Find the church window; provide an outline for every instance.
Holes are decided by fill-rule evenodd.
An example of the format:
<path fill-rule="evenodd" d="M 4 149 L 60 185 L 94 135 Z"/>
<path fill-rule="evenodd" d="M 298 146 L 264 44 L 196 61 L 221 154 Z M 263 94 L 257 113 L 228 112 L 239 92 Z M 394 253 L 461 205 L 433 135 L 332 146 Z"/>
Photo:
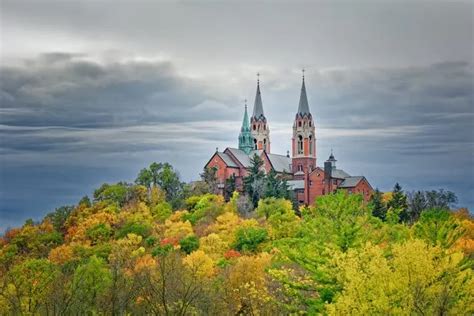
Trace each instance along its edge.
<path fill-rule="evenodd" d="M 303 137 L 300 135 L 298 135 L 298 142 L 297 146 L 298 150 L 298 154 L 303 154 Z"/>
<path fill-rule="evenodd" d="M 300 165 L 298 165 L 298 171 L 303 171 L 303 167 L 300 163 Z"/>
<path fill-rule="evenodd" d="M 267 143 L 266 139 L 264 139 L 263 142 L 263 149 L 266 150 L 267 149 L 267 145 L 266 147 Z"/>
<path fill-rule="evenodd" d="M 258 149 L 257 146 L 257 139 L 254 138 L 254 149 L 257 150 Z"/>
<path fill-rule="evenodd" d="M 257 125 L 253 124 L 253 130 L 256 130 L 256 126 Z"/>
<path fill-rule="evenodd" d="M 298 126 L 301 127 L 302 126 L 301 121 L 299 121 Z"/>
<path fill-rule="evenodd" d="M 266 124 L 264 124 L 263 127 L 264 130 L 266 130 Z"/>
<path fill-rule="evenodd" d="M 310 128 L 312 125 L 311 120 L 309 123 Z"/>
<path fill-rule="evenodd" d="M 312 154 L 313 154 L 313 146 L 312 135 L 310 135 L 309 138 L 309 153 Z"/>

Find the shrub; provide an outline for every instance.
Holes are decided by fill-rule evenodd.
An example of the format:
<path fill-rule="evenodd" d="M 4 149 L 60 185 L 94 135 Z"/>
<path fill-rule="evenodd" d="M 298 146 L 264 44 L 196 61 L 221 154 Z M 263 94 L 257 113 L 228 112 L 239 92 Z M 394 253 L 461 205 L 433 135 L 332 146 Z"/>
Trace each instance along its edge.
<path fill-rule="evenodd" d="M 179 242 L 181 249 L 187 254 L 189 254 L 199 248 L 199 240 L 196 236 L 192 235 L 194 236 L 190 236 L 183 239 Z"/>
<path fill-rule="evenodd" d="M 235 239 L 234 248 L 239 251 L 246 251 L 255 252 L 260 244 L 266 241 L 268 233 L 267 233 L 266 229 L 257 227 L 245 227 L 237 230 Z"/>

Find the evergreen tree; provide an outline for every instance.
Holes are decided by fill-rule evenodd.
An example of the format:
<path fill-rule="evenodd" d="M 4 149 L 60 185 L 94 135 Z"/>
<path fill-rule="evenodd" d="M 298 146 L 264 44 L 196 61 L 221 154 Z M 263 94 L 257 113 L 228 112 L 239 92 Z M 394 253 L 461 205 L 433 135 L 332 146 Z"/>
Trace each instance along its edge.
<path fill-rule="evenodd" d="M 251 158 L 251 165 L 249 169 L 249 175 L 243 178 L 244 186 L 244 190 L 251 200 L 255 208 L 263 194 L 265 181 L 265 174 L 261 169 L 264 163 L 262 159 L 256 154 Z"/>
<path fill-rule="evenodd" d="M 377 188 L 371 198 L 370 205 L 372 211 L 372 215 L 381 219 L 381 220 L 385 220 L 386 219 L 387 207 L 382 198 L 382 194 Z"/>
<path fill-rule="evenodd" d="M 235 175 L 232 175 L 227 179 L 226 180 L 224 188 L 224 197 L 226 201 L 229 201 L 232 196 L 233 192 L 236 191 L 236 179 Z"/>
<path fill-rule="evenodd" d="M 391 211 L 396 213 L 399 217 L 399 221 L 404 222 L 408 222 L 409 219 L 408 212 L 407 198 L 402 189 L 402 188 L 399 183 L 396 183 L 392 192 L 392 199 L 388 202 L 387 207 L 392 210 Z"/>
<path fill-rule="evenodd" d="M 202 181 L 206 184 L 208 192 L 210 193 L 217 194 L 218 189 L 217 184 L 218 186 L 217 179 L 217 175 L 216 177 L 217 172 L 217 168 L 215 167 L 207 168 L 205 167 L 203 171 L 204 172 L 200 174 Z"/>

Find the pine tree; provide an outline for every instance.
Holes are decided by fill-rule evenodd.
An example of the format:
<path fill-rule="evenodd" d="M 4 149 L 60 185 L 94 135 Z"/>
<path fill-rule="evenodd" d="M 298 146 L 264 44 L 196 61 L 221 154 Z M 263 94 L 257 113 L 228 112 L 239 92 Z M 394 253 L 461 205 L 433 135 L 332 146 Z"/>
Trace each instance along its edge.
<path fill-rule="evenodd" d="M 370 204 L 372 212 L 372 215 L 381 219 L 381 220 L 385 220 L 387 211 L 387 207 L 382 198 L 382 194 L 377 188 L 371 198 Z"/>
<path fill-rule="evenodd" d="M 387 205 L 389 209 L 390 209 L 398 215 L 401 222 L 408 222 L 409 218 L 407 200 L 407 198 L 402 189 L 402 188 L 399 183 L 396 183 L 392 192 L 392 198 L 388 203 Z"/>
<path fill-rule="evenodd" d="M 257 206 L 258 202 L 263 195 L 264 187 L 265 174 L 261 169 L 264 163 L 262 159 L 256 154 L 251 158 L 251 165 L 249 169 L 249 175 L 243 179 L 244 185 L 244 190 L 251 200 L 255 208 Z"/>

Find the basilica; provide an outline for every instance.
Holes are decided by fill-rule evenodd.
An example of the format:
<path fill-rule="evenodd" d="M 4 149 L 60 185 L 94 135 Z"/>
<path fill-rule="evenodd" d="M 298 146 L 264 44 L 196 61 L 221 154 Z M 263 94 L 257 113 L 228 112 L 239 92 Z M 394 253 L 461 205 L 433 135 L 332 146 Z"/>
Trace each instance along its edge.
<path fill-rule="evenodd" d="M 299 103 L 293 123 L 293 128 L 291 156 L 289 150 L 286 155 L 271 153 L 270 126 L 264 113 L 259 79 L 257 82 L 257 88 L 252 115 L 249 120 L 246 104 L 242 125 L 238 139 L 238 148 L 227 147 L 224 151 L 216 150 L 204 168 L 215 168 L 220 190 L 223 195 L 225 181 L 230 177 L 234 176 L 236 180 L 236 187 L 240 192 L 243 188 L 243 179 L 248 173 L 248 169 L 251 164 L 251 157 L 257 155 L 261 157 L 264 163 L 263 167 L 266 173 L 273 170 L 283 177 L 287 177 L 290 188 L 294 191 L 296 199 L 300 205 L 306 205 L 313 204 L 317 196 L 328 194 L 340 189 L 346 190 L 350 193 L 361 194 L 367 202 L 373 191 L 372 187 L 364 176 L 352 176 L 336 166 L 336 160 L 332 152 L 328 159 L 324 163 L 322 167 L 317 165 L 316 130 L 306 92 L 305 79 L 303 74 Z"/>

